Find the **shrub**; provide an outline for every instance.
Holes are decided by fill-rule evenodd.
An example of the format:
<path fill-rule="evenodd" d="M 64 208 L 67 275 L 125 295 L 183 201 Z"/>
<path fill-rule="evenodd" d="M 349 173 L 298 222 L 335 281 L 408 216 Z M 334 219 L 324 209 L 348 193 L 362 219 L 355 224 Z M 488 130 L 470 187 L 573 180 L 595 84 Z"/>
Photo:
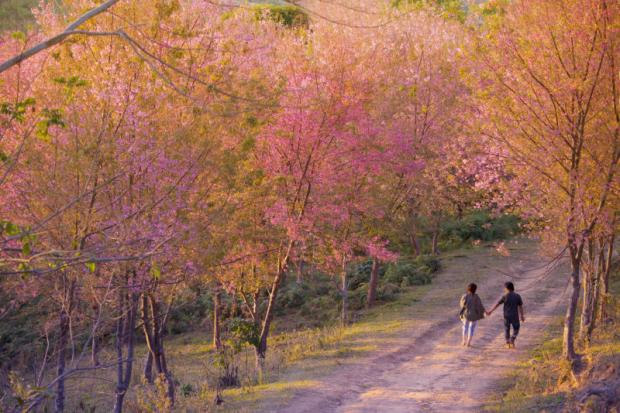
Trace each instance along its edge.
<path fill-rule="evenodd" d="M 367 296 L 368 284 L 367 283 L 363 283 L 358 285 L 356 289 L 350 291 L 348 298 L 348 308 L 355 310 L 359 310 L 365 307 L 366 303 Z"/>
<path fill-rule="evenodd" d="M 281 291 L 277 299 L 277 304 L 279 308 L 297 308 L 302 306 L 306 302 L 308 298 L 311 294 L 310 288 L 305 284 L 300 284 L 294 283 L 289 285 Z"/>
<path fill-rule="evenodd" d="M 195 393 L 195 389 L 194 388 L 191 384 L 188 383 L 181 385 L 180 390 L 181 394 L 185 397 L 189 397 Z"/>
<path fill-rule="evenodd" d="M 421 271 L 425 272 L 430 275 L 438 271 L 441 267 L 440 261 L 437 257 L 429 255 L 421 255 L 415 258 L 415 264 L 419 269 Z"/>
<path fill-rule="evenodd" d="M 477 211 L 458 219 L 447 220 L 442 227 L 443 239 L 452 239 L 456 238 L 462 241 L 474 240 L 489 241 L 507 238 L 518 233 L 520 229 L 520 220 L 517 216 L 504 214 L 496 217 L 491 216 L 488 211 Z"/>
<path fill-rule="evenodd" d="M 339 297 L 335 299 L 330 295 L 322 295 L 310 299 L 302 306 L 301 310 L 301 314 L 307 316 L 319 314 L 328 319 L 331 317 L 327 316 L 332 313 L 333 316 L 336 310 Z"/>
<path fill-rule="evenodd" d="M 213 308 L 212 296 L 207 292 L 197 294 L 192 297 L 188 297 L 184 300 L 182 305 L 172 308 L 167 325 L 168 331 L 172 334 L 179 334 L 194 330 L 211 312 Z"/>
<path fill-rule="evenodd" d="M 260 333 L 257 325 L 251 321 L 239 318 L 234 318 L 229 321 L 228 325 L 228 329 L 230 333 L 230 346 L 237 352 L 241 351 L 243 344 L 248 344 L 258 348 L 260 337 Z"/>
<path fill-rule="evenodd" d="M 377 292 L 377 298 L 382 301 L 391 301 L 395 299 L 397 294 L 400 292 L 400 288 L 398 285 L 391 283 L 384 283 L 378 287 Z"/>
<path fill-rule="evenodd" d="M 41 297 L 38 297 L 29 302 L 21 304 L 14 310 L 10 311 L 5 315 L 0 323 L 0 369 L 5 365 L 14 367 L 20 363 L 29 364 L 33 356 L 44 350 L 44 342 L 41 338 L 46 314 L 53 310 L 43 301 Z M 0 291 L 0 302 L 6 303 L 6 296 Z"/>
<path fill-rule="evenodd" d="M 420 256 L 414 259 L 408 258 L 402 259 L 395 263 L 390 264 L 386 270 L 385 277 L 386 282 L 402 286 L 423 285 L 431 283 L 434 273 L 439 270 L 440 264 L 437 258 L 430 256 Z"/>
<path fill-rule="evenodd" d="M 361 284 L 367 283 L 369 282 L 372 269 L 372 259 L 368 259 L 364 261 L 356 264 L 349 267 L 347 272 L 349 289 L 351 290 L 355 290 L 359 288 Z M 379 265 L 378 272 L 379 279 L 383 277 L 385 273 L 385 265 Z"/>
<path fill-rule="evenodd" d="M 275 22 L 276 23 L 288 28 L 299 27 L 307 27 L 309 23 L 308 15 L 303 10 L 298 7 L 289 5 L 261 5 L 256 7 L 256 16 L 257 20 L 262 20 L 266 18 Z"/>

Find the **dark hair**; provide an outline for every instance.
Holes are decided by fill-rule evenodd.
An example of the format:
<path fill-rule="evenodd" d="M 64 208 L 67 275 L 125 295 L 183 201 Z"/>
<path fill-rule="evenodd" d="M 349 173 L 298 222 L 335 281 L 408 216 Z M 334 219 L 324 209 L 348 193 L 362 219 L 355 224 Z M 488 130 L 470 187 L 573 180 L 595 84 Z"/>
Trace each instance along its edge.
<path fill-rule="evenodd" d="M 510 291 L 514 291 L 515 288 L 513 283 L 511 282 L 506 282 L 504 285 L 506 289 L 508 289 Z"/>
<path fill-rule="evenodd" d="M 470 283 L 467 288 L 467 291 L 472 293 L 473 294 L 475 293 L 477 289 L 477 285 L 474 283 Z"/>

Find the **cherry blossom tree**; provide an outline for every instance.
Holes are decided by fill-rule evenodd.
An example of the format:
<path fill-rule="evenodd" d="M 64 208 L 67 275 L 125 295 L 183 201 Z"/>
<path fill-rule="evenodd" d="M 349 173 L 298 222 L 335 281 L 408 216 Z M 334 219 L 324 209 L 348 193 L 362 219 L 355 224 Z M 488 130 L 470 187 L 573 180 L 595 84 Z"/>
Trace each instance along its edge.
<path fill-rule="evenodd" d="M 480 94 L 485 105 L 484 116 L 488 123 L 485 133 L 509 154 L 510 169 L 522 182 L 522 206 L 544 222 L 543 235 L 557 246 L 568 251 L 572 269 L 569 279 L 571 291 L 565 319 L 563 352 L 566 359 L 574 362 L 577 357 L 574 345 L 574 322 L 580 291 L 582 264 L 584 253 L 596 230 L 606 219 L 610 198 L 617 193 L 618 165 L 620 154 L 618 103 L 618 18 L 620 14 L 617 3 L 605 1 L 566 0 L 559 2 L 543 1 L 535 3 L 518 1 L 507 6 L 505 17 L 489 34 L 492 40 L 490 44 L 483 42 L 479 51 L 483 64 Z"/>

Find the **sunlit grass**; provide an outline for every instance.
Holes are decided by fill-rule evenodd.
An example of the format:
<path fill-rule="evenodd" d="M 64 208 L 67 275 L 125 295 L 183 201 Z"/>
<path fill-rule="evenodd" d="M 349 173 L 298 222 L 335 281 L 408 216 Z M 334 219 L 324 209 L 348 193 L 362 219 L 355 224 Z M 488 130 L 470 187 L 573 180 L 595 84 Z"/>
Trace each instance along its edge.
<path fill-rule="evenodd" d="M 537 411 L 555 411 L 560 408 L 566 408 L 565 404 L 570 401 L 575 389 L 576 382 L 570 372 L 570 365 L 561 357 L 562 349 L 562 335 L 563 319 L 557 319 L 550 327 L 543 342 L 533 349 L 525 361 L 518 363 L 512 374 L 504 378 L 497 398 L 489 402 L 486 411 L 493 412 L 508 412 L 523 413 Z M 615 298 L 611 310 L 614 320 L 595 330 L 590 345 L 577 341 L 578 350 L 589 368 L 595 368 L 599 366 L 620 366 L 620 302 Z M 617 274 L 611 281 L 610 289 L 613 296 L 617 297 L 620 292 L 620 278 Z"/>
<path fill-rule="evenodd" d="M 267 406 L 271 409 L 286 405 L 297 391 L 319 386 L 323 379 L 335 369 L 369 360 L 390 348 L 402 345 L 412 330 L 423 328 L 446 312 L 445 302 L 454 302 L 456 306 L 465 285 L 470 281 L 481 282 L 494 274 L 494 269 L 504 260 L 490 248 L 483 246 L 465 251 L 456 251 L 442 256 L 442 269 L 430 285 L 406 287 L 398 294 L 396 300 L 354 313 L 355 321 L 343 328 L 338 324 L 299 330 L 283 330 L 284 324 L 271 336 L 262 379 L 258 380 L 253 348 L 247 346 L 235 357 L 241 383 L 239 388 L 224 389 L 221 394 L 225 403 L 217 407 L 213 403 L 219 370 L 214 361 L 215 354 L 211 337 L 205 330 L 166 338 L 166 348 L 169 364 L 177 384 L 177 410 L 185 412 L 256 412 Z M 89 405 L 97 407 L 97 411 L 108 411 L 113 401 L 114 370 L 106 370 L 95 380 L 70 380 L 71 394 L 80 395 L 80 399 L 70 401 L 70 406 L 87 399 Z M 141 372 L 146 349 L 141 343 L 137 349 L 132 382 L 137 383 L 127 397 L 129 407 L 138 393 L 148 391 L 148 387 L 141 386 Z M 102 359 L 113 358 L 112 349 L 105 348 L 102 355 Z M 294 320 L 281 321 L 294 326 Z M 523 249 L 528 240 L 518 244 Z M 524 249 L 524 256 L 533 249 Z"/>

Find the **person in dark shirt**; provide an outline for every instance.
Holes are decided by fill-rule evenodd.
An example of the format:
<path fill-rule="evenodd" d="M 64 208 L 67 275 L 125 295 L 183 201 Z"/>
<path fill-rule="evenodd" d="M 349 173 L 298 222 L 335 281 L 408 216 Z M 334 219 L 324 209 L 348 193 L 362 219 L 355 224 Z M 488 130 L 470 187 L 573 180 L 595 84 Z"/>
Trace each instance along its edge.
<path fill-rule="evenodd" d="M 522 297 L 514 291 L 514 284 L 511 282 L 505 282 L 505 293 L 502 297 L 492 309 L 485 314 L 489 317 L 497 307 L 503 304 L 504 321 L 506 344 L 507 348 L 514 348 L 516 339 L 520 328 L 520 323 L 525 321 Z M 512 325 L 512 335 L 509 333 Z"/>

